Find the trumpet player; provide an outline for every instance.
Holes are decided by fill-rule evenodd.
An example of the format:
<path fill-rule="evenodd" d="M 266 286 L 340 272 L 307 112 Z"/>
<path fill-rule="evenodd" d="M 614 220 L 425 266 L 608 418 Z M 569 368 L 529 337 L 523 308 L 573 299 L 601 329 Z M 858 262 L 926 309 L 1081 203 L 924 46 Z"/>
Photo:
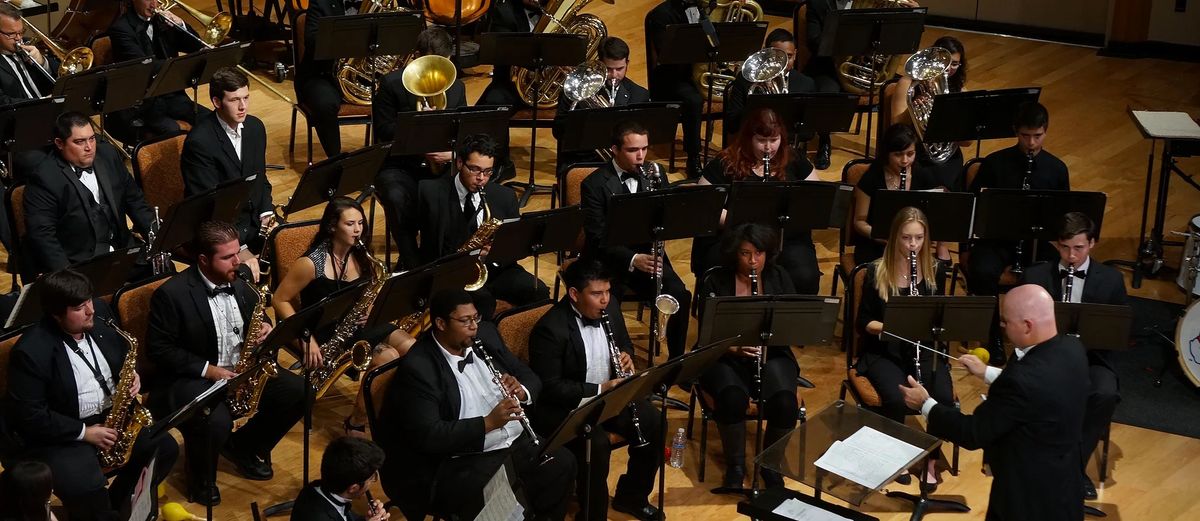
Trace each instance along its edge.
<path fill-rule="evenodd" d="M 781 28 L 777 28 L 768 34 L 765 41 L 765 47 L 779 50 L 785 53 L 787 60 L 786 65 L 782 73 L 782 85 L 786 86 L 786 93 L 793 93 L 812 92 L 816 90 L 816 84 L 813 79 L 795 69 L 797 50 L 794 37 L 791 32 Z M 747 97 L 753 84 L 739 73 L 731 86 L 725 101 L 725 117 L 723 131 L 726 136 L 736 135 L 740 125 Z M 799 140 L 807 140 L 812 136 L 793 136 Z M 730 142 L 726 138 L 725 143 Z"/>
<path fill-rule="evenodd" d="M 433 296 L 430 306 L 432 329 L 415 343 L 400 363 L 387 391 L 380 417 L 380 432 L 373 437 L 381 443 L 387 456 L 380 473 L 384 490 L 408 519 L 423 519 L 426 515 L 471 518 L 483 507 L 483 487 L 507 457 L 511 459 L 517 477 L 526 492 L 527 508 L 533 519 L 563 520 L 575 471 L 575 459 L 565 447 L 554 450 L 549 461 L 539 458 L 539 439 L 522 425 L 526 408 L 538 403 L 542 386 L 539 378 L 507 349 L 494 326 L 484 322 L 468 292 L 458 289 L 441 291 Z M 502 376 L 498 380 L 472 346 L 477 338 Z"/>
<path fill-rule="evenodd" d="M 725 457 L 725 475 L 720 492 L 738 492 L 742 490 L 746 471 L 746 411 L 752 397 L 758 400 L 767 424 L 760 449 L 772 444 L 795 427 L 798 416 L 797 394 L 799 367 L 791 346 L 731 346 L 727 355 L 700 377 L 700 386 L 716 406 L 711 409 L 721 440 Z M 709 297 L 795 294 L 790 276 L 775 261 L 778 250 L 778 239 L 771 228 L 756 223 L 745 223 L 727 231 L 722 238 L 722 264 L 707 274 L 701 282 L 701 306 Z M 780 474 L 764 468 L 761 473 L 766 487 L 782 487 L 784 483 Z"/>
<path fill-rule="evenodd" d="M 616 375 L 633 373 L 632 347 L 618 303 L 612 298 L 610 277 L 601 263 L 595 261 L 581 260 L 570 265 L 563 274 L 567 295 L 553 306 L 536 324 L 530 334 L 530 365 L 543 381 L 544 390 L 538 412 L 538 428 L 550 433 L 579 405 L 624 381 Z M 590 461 L 590 484 L 588 512 L 581 512 L 579 519 L 606 520 L 609 505 L 608 480 L 611 450 L 608 433 L 615 433 L 629 441 L 627 471 L 618 481 L 611 505 L 614 510 L 632 515 L 641 520 L 662 519 L 662 513 L 648 502 L 658 468 L 657 457 L 663 446 L 663 435 L 658 410 L 644 398 L 612 419 L 598 426 L 592 433 Z M 585 461 L 584 439 L 577 439 L 568 444 L 578 461 Z M 580 488 L 589 480 L 587 466 L 580 465 L 576 483 Z"/>
<path fill-rule="evenodd" d="M 3 63 L 0 67 L 0 105 L 8 105 L 18 101 L 41 98 L 51 93 L 59 64 L 56 57 L 43 55 L 36 47 L 24 43 L 25 26 L 20 9 L 8 3 L 0 3 L 0 59 Z"/>
<path fill-rule="evenodd" d="M 177 15 L 159 9 L 159 0 L 128 0 L 128 6 L 123 14 L 115 20 L 108 29 L 114 61 L 118 62 L 149 57 L 154 59 L 157 68 L 166 59 L 201 50 L 204 46 L 198 35 Z M 107 127 L 114 137 L 131 146 L 143 140 L 179 131 L 178 120 L 194 126 L 199 115 L 207 114 L 210 110 L 192 101 L 184 92 L 180 91 L 142 100 L 141 105 L 106 116 Z"/>

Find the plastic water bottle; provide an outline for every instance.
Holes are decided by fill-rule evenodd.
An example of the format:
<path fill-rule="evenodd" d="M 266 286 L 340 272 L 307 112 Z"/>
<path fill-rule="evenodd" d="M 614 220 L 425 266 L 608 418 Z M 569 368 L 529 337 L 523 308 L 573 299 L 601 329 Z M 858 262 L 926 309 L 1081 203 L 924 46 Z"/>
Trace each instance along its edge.
<path fill-rule="evenodd" d="M 679 428 L 676 433 L 672 441 L 669 464 L 673 468 L 682 468 L 684 463 L 684 455 L 686 444 L 686 437 L 684 428 Z"/>

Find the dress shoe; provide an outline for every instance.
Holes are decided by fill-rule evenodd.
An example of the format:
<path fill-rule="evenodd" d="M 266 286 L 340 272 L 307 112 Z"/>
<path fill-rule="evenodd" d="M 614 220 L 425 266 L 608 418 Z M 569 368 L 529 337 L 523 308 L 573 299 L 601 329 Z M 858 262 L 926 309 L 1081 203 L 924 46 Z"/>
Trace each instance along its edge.
<path fill-rule="evenodd" d="M 1084 496 L 1085 500 L 1095 500 L 1099 497 L 1096 489 L 1094 485 L 1090 479 L 1086 477 L 1083 478 L 1084 490 Z"/>
<path fill-rule="evenodd" d="M 199 504 L 205 506 L 218 506 L 221 502 L 221 497 L 218 487 L 189 487 L 188 496 L 189 502 Z"/>
<path fill-rule="evenodd" d="M 831 142 L 828 140 L 821 140 L 818 147 L 814 163 L 814 168 L 818 170 L 824 170 L 829 168 L 831 164 Z"/>
<path fill-rule="evenodd" d="M 221 452 L 225 458 L 234 464 L 240 474 L 247 479 L 259 481 L 266 481 L 272 479 L 273 475 L 273 470 L 269 461 L 246 452 L 241 451 L 238 447 L 228 442 Z"/>
<path fill-rule="evenodd" d="M 628 500 L 620 498 L 614 498 L 610 504 L 611 508 L 617 511 L 631 515 L 642 521 L 660 521 L 664 519 L 661 511 L 644 499 L 636 499 Z"/>

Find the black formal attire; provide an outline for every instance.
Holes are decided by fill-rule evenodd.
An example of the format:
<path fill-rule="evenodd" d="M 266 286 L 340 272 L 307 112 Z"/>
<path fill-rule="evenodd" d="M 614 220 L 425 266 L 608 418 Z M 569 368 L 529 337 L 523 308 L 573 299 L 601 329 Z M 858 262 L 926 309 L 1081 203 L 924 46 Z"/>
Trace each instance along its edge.
<path fill-rule="evenodd" d="M 109 145 L 98 143 L 92 168 L 86 172 L 71 165 L 57 152 L 40 165 L 38 172 L 28 180 L 24 197 L 27 232 L 25 243 L 30 263 L 22 268 L 28 274 L 52 272 L 117 249 L 133 246 L 134 240 L 125 223 L 127 216 L 139 232 L 146 233 L 153 219 L 153 213 L 146 203 L 142 191 L 126 168 L 117 151 Z M 94 195 L 84 182 L 94 179 L 99 195 Z"/>
<path fill-rule="evenodd" d="M 338 81 L 334 74 L 334 60 L 315 60 L 315 52 L 318 46 L 318 20 L 324 17 L 343 16 L 347 14 L 343 0 L 309 0 L 304 30 L 304 53 L 296 67 L 294 87 L 299 103 L 303 104 L 312 119 L 311 124 L 315 128 L 318 138 L 327 157 L 332 157 L 341 152 L 341 140 L 338 114 L 343 97 Z"/>
<path fill-rule="evenodd" d="M 603 327 L 598 320 L 584 322 L 567 297 L 563 297 L 539 320 L 530 333 L 530 366 L 541 379 L 544 387 L 534 424 L 540 432 L 553 432 L 582 401 L 600 394 L 600 384 L 587 382 L 588 373 L 607 373 L 606 381 L 613 378 L 611 358 Z M 650 443 L 642 447 L 634 447 L 637 433 L 628 407 L 619 415 L 597 426 L 592 433 L 590 469 L 581 464 L 576 484 L 581 498 L 589 471 L 591 484 L 588 512 L 583 513 L 583 519 L 601 520 L 607 517 L 609 499 L 607 482 L 612 448 L 607 433 L 613 432 L 631 441 L 626 473 L 620 477 L 613 498 L 619 502 L 644 502 L 653 489 L 658 466 L 657 460 L 664 443 L 659 411 L 644 398 L 635 401 L 641 434 Z M 613 340 L 621 351 L 632 355 L 632 346 L 617 300 L 611 299 L 608 310 Z M 580 462 L 585 460 L 585 444 L 583 439 L 577 439 L 567 444 Z M 590 353 L 603 352 L 604 367 L 589 367 Z"/>
<path fill-rule="evenodd" d="M 727 147 L 740 128 L 742 118 L 747 104 L 747 100 L 752 83 L 739 74 L 732 83 L 724 100 L 724 107 L 725 117 L 723 125 L 723 144 Z M 817 91 L 816 83 L 813 79 L 798 71 L 789 70 L 784 72 L 787 92 L 792 94 Z M 806 141 L 812 137 L 808 136 L 794 136 L 797 141 Z"/>
<path fill-rule="evenodd" d="M 349 261 L 343 259 L 333 261 L 335 278 L 327 278 L 324 267 L 330 252 L 330 243 L 325 242 L 312 249 L 305 255 L 315 266 L 315 278 L 299 291 L 300 305 L 297 309 L 320 303 L 325 298 L 336 292 L 356 283 L 359 279 L 344 280 L 344 267 L 341 271 L 336 268 L 339 264 L 343 266 Z M 388 322 L 368 327 L 359 327 L 347 342 L 347 345 L 352 345 L 359 340 L 365 340 L 373 346 L 385 341 L 390 334 L 399 327 Z M 323 345 L 333 337 L 335 331 L 340 324 L 339 320 L 329 323 L 326 327 L 316 330 L 313 335 L 319 345 Z M 373 277 L 373 266 L 368 264 L 359 266 L 363 276 Z"/>
<path fill-rule="evenodd" d="M 1087 363 L 1083 347 L 1076 338 L 1060 335 L 1035 346 L 1022 357 L 1010 362 L 990 387 L 987 399 L 978 406 L 971 415 L 965 415 L 950 403 L 941 401 L 929 411 L 928 433 L 968 449 L 982 448 L 993 475 L 987 515 L 989 521 L 1020 520 L 1083 520 L 1083 495 L 1080 438 L 1089 385 Z"/>
<path fill-rule="evenodd" d="M 898 386 L 907 383 L 907 376 L 917 377 L 914 362 L 914 346 L 892 339 L 884 339 L 866 332 L 866 325 L 872 321 L 884 322 L 887 303 L 880 297 L 877 287 L 880 283 L 876 277 L 877 262 L 871 264 L 867 271 L 855 326 L 858 335 L 862 335 L 861 351 L 856 364 L 856 371 L 869 379 L 879 395 L 882 405 L 881 414 L 901 423 L 905 415 L 914 413 L 905 405 L 904 396 Z M 953 386 L 947 361 L 930 352 L 921 350 L 921 381 L 933 398 L 942 403 L 954 403 Z M 927 280 L 917 284 L 918 294 L 925 296 L 934 294 L 934 289 Z M 900 295 L 908 295 L 908 288 L 901 288 Z"/>
<path fill-rule="evenodd" d="M 814 0 L 807 3 L 806 24 L 806 44 L 811 55 L 804 72 L 814 80 L 818 92 L 840 92 L 841 88 L 838 79 L 839 74 L 834 64 L 833 58 L 829 56 L 819 56 L 818 53 L 826 21 L 837 9 L 836 0 Z"/>
<path fill-rule="evenodd" d="M 1089 376 L 1091 384 L 1086 412 L 1084 417 L 1082 454 L 1086 463 L 1109 424 L 1120 400 L 1118 377 L 1110 359 L 1110 352 L 1103 350 L 1087 350 Z M 1118 270 L 1090 258 L 1085 270 L 1078 270 L 1073 286 L 1082 288 L 1081 298 L 1072 297 L 1071 301 L 1095 304 L 1129 305 L 1122 274 Z M 1057 301 L 1061 301 L 1064 288 L 1064 269 L 1058 263 L 1041 263 L 1029 267 L 1024 274 L 1024 282 L 1041 286 Z M 1075 294 L 1081 290 L 1072 290 Z"/>
<path fill-rule="evenodd" d="M 47 317 L 26 330 L 13 348 L 6 378 L 8 383 L 6 413 L 16 438 L 22 441 L 19 458 L 45 462 L 52 470 L 54 492 L 62 501 L 72 519 L 117 519 L 117 511 L 132 492 L 144 467 L 156 456 L 155 485 L 166 478 L 178 455 L 178 446 L 170 434 L 151 438 L 142 431 L 135 442 L 128 463 L 118 471 L 111 487 L 106 491 L 107 479 L 102 471 L 95 446 L 83 440 L 85 427 L 104 423 L 111 405 L 111 394 L 119 384 L 120 374 L 129 346 L 114 330 L 97 320 L 86 341 L 78 343 L 63 331 L 52 318 Z M 78 385 L 81 378 L 101 386 L 105 398 L 98 407 L 107 407 L 99 413 L 81 417 L 81 401 L 88 395 L 99 398 Z M 88 370 L 87 374 L 76 374 L 69 349 L 77 349 Z"/>
<path fill-rule="evenodd" d="M 978 240 L 972 242 L 970 260 L 967 266 L 967 279 L 971 293 L 979 295 L 995 295 L 999 293 L 999 280 L 1006 267 L 1013 265 L 1017 258 L 1017 241 Z M 1016 145 L 987 155 L 970 189 L 977 194 L 986 188 L 1021 189 L 1028 167 L 1027 156 Z M 1034 156 L 1029 180 L 1030 190 L 1070 190 L 1068 169 L 1060 159 L 1043 149 L 1040 153 Z M 1033 260 L 1055 260 L 1058 253 L 1047 243 L 1043 243 L 1038 249 L 1041 258 Z M 1032 245 L 1026 241 L 1021 262 L 1025 265 L 1031 264 Z"/>
<path fill-rule="evenodd" d="M 488 32 L 529 33 L 534 28 L 529 19 L 529 11 L 521 0 L 500 0 L 494 2 L 488 12 L 489 21 Z M 520 96 L 512 79 L 514 72 L 521 69 L 517 67 L 498 65 L 494 68 L 492 79 L 478 99 L 475 105 L 506 105 L 514 107 L 524 107 L 528 106 Z"/>
<path fill-rule="evenodd" d="M 458 175 L 447 174 L 435 179 L 426 180 L 419 182 L 416 221 L 420 237 L 420 246 L 416 258 L 420 258 L 420 264 L 425 264 L 454 253 L 473 235 L 482 221 L 481 203 L 475 196 L 469 206 L 458 192 Z M 495 299 L 504 300 L 516 306 L 543 300 L 549 297 L 548 287 L 517 263 L 500 264 L 487 261 L 488 281 L 475 295 L 481 314 L 489 318 L 493 313 Z M 520 217 L 516 195 L 511 188 L 490 182 L 486 187 L 484 199 L 491 211 L 491 218 L 502 220 Z M 400 251 L 403 257 L 414 258 L 409 252 Z"/>
<path fill-rule="evenodd" d="M 41 98 L 50 94 L 53 89 L 54 82 L 35 67 L 41 68 L 56 79 L 60 61 L 53 55 L 48 53 L 43 55 L 47 62 L 44 66 L 31 64 L 16 54 L 6 53 L 0 53 L 0 106 L 5 106 L 22 101 Z"/>
<path fill-rule="evenodd" d="M 149 21 L 142 20 L 133 9 L 128 9 L 109 26 L 108 34 L 111 40 L 114 61 L 118 62 L 149 57 L 154 59 L 156 68 L 161 66 L 162 62 L 183 53 L 191 53 L 204 48 L 193 30 L 188 28 L 187 33 L 156 15 Z M 194 125 L 198 116 L 210 112 L 208 108 L 193 102 L 184 91 L 180 91 L 143 100 L 139 106 L 106 115 L 107 127 L 114 137 L 127 144 L 135 144 L 144 139 L 149 139 L 181 130 L 176 120 L 182 120 Z"/>
<path fill-rule="evenodd" d="M 563 519 L 569 498 L 576 461 L 569 451 L 559 448 L 551 453 L 552 459 L 539 465 L 538 450 L 528 432 L 521 432 L 507 449 L 486 450 L 485 416 L 462 418 L 465 401 L 472 398 L 464 395 L 447 353 L 430 334 L 425 334 L 400 361 L 386 393 L 379 430 L 374 438 L 388 454 L 381 472 L 381 481 L 385 491 L 408 519 L 420 519 L 429 514 L 473 518 L 483 506 L 483 487 L 505 460 L 509 459 L 528 500 L 527 507 L 536 519 Z M 494 326 L 484 322 L 479 324 L 478 336 L 499 372 L 512 375 L 523 385 L 528 395 L 526 406 L 539 404 L 543 383 L 529 368 L 508 351 Z M 486 373 L 470 373 L 476 377 L 489 379 L 482 385 L 492 385 L 481 360 L 472 353 L 459 372 L 482 370 Z M 505 429 L 521 429 L 516 421 L 506 424 Z"/>
<path fill-rule="evenodd" d="M 222 307 L 222 299 L 232 299 L 242 325 L 232 331 L 239 339 L 244 336 L 257 300 L 254 290 L 239 278 L 229 285 L 235 290 L 232 296 L 210 291 L 198 267 L 194 265 L 170 279 L 157 289 L 151 298 L 147 337 L 147 353 L 161 374 L 150 400 L 159 415 L 180 408 L 211 386 L 212 382 L 202 376 L 208 365 L 219 365 L 218 335 L 227 336 L 233 319 L 214 312 L 210 306 Z M 289 371 L 281 370 L 265 386 L 256 414 L 242 427 L 231 434 L 233 420 L 226 402 L 220 402 L 208 416 L 196 416 L 181 425 L 188 462 L 189 486 L 194 493 L 209 481 L 216 455 L 213 451 L 229 450 L 239 455 L 258 458 L 269 464 L 271 451 L 303 414 L 304 379 Z"/>
<path fill-rule="evenodd" d="M 414 156 L 389 156 L 375 178 L 376 193 L 385 210 L 388 231 L 401 252 L 417 250 L 416 238 L 411 225 L 414 217 L 418 181 L 437 177 L 422 155 Z M 388 143 L 394 140 L 397 113 L 415 111 L 420 98 L 410 93 L 402 84 L 403 69 L 387 74 L 382 81 L 382 87 L 376 92 L 373 104 L 374 132 L 376 143 Z M 446 92 L 448 110 L 467 106 L 465 88 L 460 78 L 456 80 Z M 420 264 L 415 258 L 405 258 L 402 254 L 398 260 L 397 268 L 413 268 Z M 450 164 L 447 168 L 452 170 L 454 165 Z"/>
<path fill-rule="evenodd" d="M 784 234 L 783 245 L 777 260 L 778 264 L 787 272 L 796 292 L 803 294 L 814 294 L 818 293 L 821 274 L 810 229 L 802 231 L 789 231 Z M 701 277 L 708 269 L 721 263 L 720 240 L 719 236 L 693 238 L 692 261 L 692 272 Z M 784 182 L 805 180 L 813 170 L 812 164 L 803 156 L 796 154 L 784 169 Z M 701 176 L 713 185 L 730 185 L 733 181 L 726 169 L 723 159 L 718 158 L 709 162 Z M 753 176 L 743 179 L 748 182 L 760 181 L 762 177 Z"/>
<path fill-rule="evenodd" d="M 235 221 L 241 243 L 249 245 L 253 251 L 260 251 L 262 242 L 259 232 L 261 226 L 260 215 L 273 213 L 272 187 L 267 177 L 265 158 L 266 136 L 265 127 L 260 119 L 252 115 L 247 115 L 240 130 L 240 156 L 218 114 L 214 112 L 201 116 L 185 140 L 181 158 L 181 170 L 185 185 L 185 196 L 192 196 L 210 191 L 225 183 L 255 175 L 256 179 L 248 195 L 248 200 Z"/>
<path fill-rule="evenodd" d="M 855 231 L 851 235 L 851 243 L 854 247 L 854 260 L 856 264 L 870 262 L 881 257 L 883 253 L 884 245 Z M 872 163 L 860 179 L 856 187 L 870 198 L 874 196 L 877 191 L 888 189 L 884 167 L 878 163 Z M 941 187 L 930 171 L 915 163 L 907 175 L 906 183 L 909 190 L 928 190 Z M 868 206 L 867 222 L 871 223 L 873 213 Z"/>
<path fill-rule="evenodd" d="M 322 488 L 322 480 L 315 480 L 304 487 L 296 498 L 290 514 L 290 521 L 363 521 L 365 517 L 353 512 L 352 502 L 347 502 L 343 499 L 334 496 L 337 492 Z"/>
<path fill-rule="evenodd" d="M 633 298 L 641 300 L 653 300 L 656 296 L 654 275 L 632 268 L 632 260 L 636 254 L 649 254 L 653 248 L 651 243 L 617 246 L 606 246 L 608 232 L 607 217 L 609 202 L 613 195 L 631 193 L 630 188 L 622 179 L 614 162 L 609 162 L 585 178 L 581 187 L 582 208 L 584 216 L 585 247 L 583 253 L 584 257 L 601 261 L 614 277 L 612 293 L 614 300 L 624 298 L 626 288 L 633 293 Z M 673 268 L 669 257 L 664 254 L 662 272 L 662 292 L 676 298 L 681 308 L 668 322 L 666 331 L 668 351 L 671 358 L 681 356 L 685 350 L 691 294 Z M 646 182 L 638 176 L 637 185 L 638 191 L 647 190 Z"/>
<path fill-rule="evenodd" d="M 629 78 L 627 77 L 617 84 L 613 107 L 620 107 L 638 103 L 645 103 L 650 101 L 649 92 Z M 558 169 L 562 170 L 569 165 L 580 162 L 589 161 L 603 161 L 594 151 L 582 150 L 580 151 L 560 151 L 558 158 Z M 556 139 L 561 139 L 564 128 L 562 119 L 564 114 L 570 111 L 572 101 L 566 96 L 564 91 L 559 97 L 554 124 L 551 131 Z M 608 81 L 596 95 L 608 100 L 611 93 Z M 577 107 L 577 109 L 594 108 L 582 102 Z"/>
<path fill-rule="evenodd" d="M 699 161 L 701 149 L 701 118 L 704 104 L 706 100 L 692 80 L 692 64 L 659 64 L 658 57 L 666 44 L 666 26 L 689 23 L 683 0 L 668 0 L 659 4 L 647 13 L 644 20 L 644 32 L 647 38 L 647 55 L 648 81 L 651 98 L 657 101 L 669 101 L 681 103 L 681 121 L 684 136 L 683 141 L 685 151 L 688 157 L 689 168 L 700 169 Z M 695 174 L 689 171 L 689 176 Z"/>

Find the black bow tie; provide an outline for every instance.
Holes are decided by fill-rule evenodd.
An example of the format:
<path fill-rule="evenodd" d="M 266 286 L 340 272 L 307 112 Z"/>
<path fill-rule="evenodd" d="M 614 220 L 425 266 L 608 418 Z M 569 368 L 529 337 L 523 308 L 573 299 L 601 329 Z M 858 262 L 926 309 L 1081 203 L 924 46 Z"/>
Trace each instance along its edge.
<path fill-rule="evenodd" d="M 217 286 L 213 288 L 208 291 L 209 297 L 215 297 L 222 293 L 229 294 L 227 295 L 233 296 L 235 295 L 235 291 L 232 285 L 227 284 L 222 286 Z"/>
<path fill-rule="evenodd" d="M 597 318 L 598 319 L 592 319 L 577 313 L 578 320 L 579 319 L 585 327 L 601 327 L 601 320 Z"/>
<path fill-rule="evenodd" d="M 93 173 L 93 168 L 87 168 L 73 167 L 73 170 L 77 178 L 81 178 L 84 173 Z"/>
<path fill-rule="evenodd" d="M 468 351 L 467 355 L 461 360 L 457 362 L 457 366 L 460 373 L 464 372 L 467 365 L 473 363 L 474 359 L 473 352 Z"/>
<path fill-rule="evenodd" d="M 1086 270 L 1077 270 L 1074 272 L 1074 276 L 1080 279 L 1086 279 Z M 1060 269 L 1059 272 L 1059 278 L 1065 278 L 1068 274 L 1068 270 Z"/>
<path fill-rule="evenodd" d="M 636 173 L 632 172 L 624 172 L 624 171 L 619 174 L 620 178 L 623 183 L 628 180 L 632 179 L 636 181 L 641 177 Z"/>

